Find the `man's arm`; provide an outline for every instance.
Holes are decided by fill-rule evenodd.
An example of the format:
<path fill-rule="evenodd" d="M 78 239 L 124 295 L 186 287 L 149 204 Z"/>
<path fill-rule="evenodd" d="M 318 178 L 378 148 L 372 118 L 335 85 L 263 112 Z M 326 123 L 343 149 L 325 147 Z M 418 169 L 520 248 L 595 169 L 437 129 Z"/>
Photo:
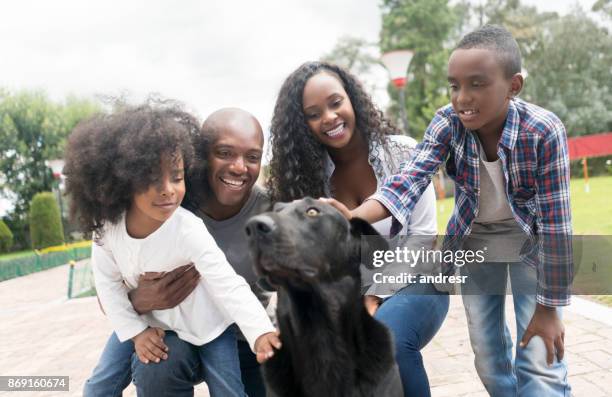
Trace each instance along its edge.
<path fill-rule="evenodd" d="M 140 276 L 137 288 L 130 291 L 128 295 L 134 309 L 138 314 L 144 314 L 154 310 L 161 310 L 173 308 L 183 301 L 195 288 L 198 284 L 200 279 L 200 275 L 193 264 L 189 264 L 176 268 L 169 272 L 165 273 L 148 272 Z"/>

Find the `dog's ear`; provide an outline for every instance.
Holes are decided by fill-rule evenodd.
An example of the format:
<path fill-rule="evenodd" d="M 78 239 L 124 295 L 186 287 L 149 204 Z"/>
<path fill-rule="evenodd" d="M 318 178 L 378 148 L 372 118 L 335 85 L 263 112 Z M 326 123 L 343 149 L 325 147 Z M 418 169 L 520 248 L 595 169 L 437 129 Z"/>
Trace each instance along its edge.
<path fill-rule="evenodd" d="M 373 258 L 376 251 L 385 251 L 389 249 L 389 243 L 366 221 L 359 218 L 352 218 L 350 221 L 350 232 L 352 237 L 354 248 L 354 253 L 357 257 L 358 260 L 370 269 L 374 268 L 373 263 Z"/>

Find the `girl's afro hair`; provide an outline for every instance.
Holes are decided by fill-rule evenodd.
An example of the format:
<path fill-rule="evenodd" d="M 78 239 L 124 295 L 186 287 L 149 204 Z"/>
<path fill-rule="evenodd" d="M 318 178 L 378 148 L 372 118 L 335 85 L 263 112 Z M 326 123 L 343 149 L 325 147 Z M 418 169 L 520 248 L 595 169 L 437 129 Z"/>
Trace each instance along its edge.
<path fill-rule="evenodd" d="M 193 151 L 190 138 L 199 131 L 199 122 L 191 115 L 182 110 L 177 103 L 166 101 L 146 104 L 138 106 L 125 106 L 120 110 L 110 114 L 100 114 L 79 123 L 69 137 L 65 154 L 66 193 L 70 196 L 71 207 L 70 212 L 73 219 L 77 220 L 85 232 L 93 232 L 100 237 L 105 222 L 117 223 L 120 217 L 130 206 L 134 194 L 145 191 L 156 179 L 160 174 L 161 160 L 163 156 L 169 155 L 176 161 L 182 157 L 186 173 L 192 163 Z"/>

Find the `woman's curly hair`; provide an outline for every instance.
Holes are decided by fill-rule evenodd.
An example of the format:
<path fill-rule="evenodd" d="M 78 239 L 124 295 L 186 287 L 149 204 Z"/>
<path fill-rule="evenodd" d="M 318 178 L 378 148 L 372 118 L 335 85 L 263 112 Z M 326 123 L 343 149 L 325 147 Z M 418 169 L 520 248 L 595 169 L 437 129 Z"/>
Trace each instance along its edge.
<path fill-rule="evenodd" d="M 273 201 L 291 201 L 305 196 L 320 197 L 325 196 L 324 188 L 325 180 L 323 163 L 325 146 L 318 141 L 310 130 L 303 112 L 303 93 L 306 82 L 314 75 L 324 72 L 337 76 L 348 95 L 354 110 L 356 121 L 356 132 L 362 135 L 366 143 L 378 142 L 386 151 L 387 143 L 386 135 L 397 134 L 397 130 L 374 105 L 370 97 L 359 82 L 349 72 L 338 66 L 323 62 L 307 62 L 302 65 L 287 78 L 281 87 L 274 110 L 270 131 L 272 154 L 270 165 L 270 175 L 266 185 Z"/>
<path fill-rule="evenodd" d="M 129 209 L 134 194 L 145 191 L 161 173 L 161 158 L 167 154 L 175 159 L 182 156 L 186 172 L 192 163 L 193 151 L 190 138 L 199 131 L 199 122 L 191 115 L 183 111 L 176 102 L 162 102 L 148 103 L 138 106 L 127 106 L 112 114 L 100 114 L 79 123 L 69 137 L 65 155 L 66 194 L 70 195 L 71 205 L 71 217 L 79 222 L 84 232 L 93 232 L 96 237 L 102 237 L 102 228 L 106 222 L 117 223 L 123 212 Z"/>

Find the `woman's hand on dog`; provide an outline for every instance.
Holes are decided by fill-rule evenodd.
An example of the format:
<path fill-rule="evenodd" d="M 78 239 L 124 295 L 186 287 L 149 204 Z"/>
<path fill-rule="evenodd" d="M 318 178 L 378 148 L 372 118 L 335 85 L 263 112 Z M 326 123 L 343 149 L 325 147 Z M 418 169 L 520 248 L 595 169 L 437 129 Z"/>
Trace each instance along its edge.
<path fill-rule="evenodd" d="M 381 303 L 382 299 L 377 296 L 373 295 L 365 295 L 364 298 L 364 304 L 366 309 L 371 316 L 374 316 L 375 313 L 379 307 Z"/>
<path fill-rule="evenodd" d="M 160 328 L 155 328 L 151 327 L 146 329 L 134 337 L 132 339 L 134 343 L 135 352 L 142 363 L 147 364 L 151 362 L 158 363 L 163 359 L 164 360 L 168 358 L 168 347 L 163 343 L 164 331 Z"/>
<path fill-rule="evenodd" d="M 279 331 L 263 334 L 256 339 L 255 345 L 256 359 L 260 364 L 265 362 L 269 359 L 274 356 L 274 348 L 278 350 L 282 347 L 282 344 L 279 337 L 280 335 Z"/>

